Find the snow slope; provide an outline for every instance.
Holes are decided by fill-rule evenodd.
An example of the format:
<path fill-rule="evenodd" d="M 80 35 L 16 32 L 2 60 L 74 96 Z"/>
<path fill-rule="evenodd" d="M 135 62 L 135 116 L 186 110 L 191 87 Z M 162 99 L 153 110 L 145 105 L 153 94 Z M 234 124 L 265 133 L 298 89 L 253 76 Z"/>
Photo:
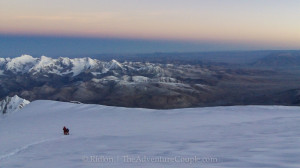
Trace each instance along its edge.
<path fill-rule="evenodd" d="M 17 113 L 12 113 L 8 117 L 0 119 L 0 168 L 26 167 L 35 168 L 46 167 L 51 168 L 55 167 L 72 168 L 86 167 L 97 168 L 112 168 L 116 167 L 123 168 L 152 167 L 171 168 L 175 167 L 220 168 L 253 168 L 257 167 L 274 168 L 300 168 L 300 107 L 266 106 L 246 106 L 224 107 L 182 109 L 172 110 L 157 110 L 122 108 L 93 105 L 75 104 L 50 101 L 34 101 Z M 62 136 L 62 128 L 65 124 L 70 129 L 71 136 Z M 155 160 L 137 160 L 145 157 Z M 197 158 L 196 164 L 188 158 Z M 134 164 L 127 158 L 136 159 Z M 169 157 L 169 163 L 162 161 Z"/>

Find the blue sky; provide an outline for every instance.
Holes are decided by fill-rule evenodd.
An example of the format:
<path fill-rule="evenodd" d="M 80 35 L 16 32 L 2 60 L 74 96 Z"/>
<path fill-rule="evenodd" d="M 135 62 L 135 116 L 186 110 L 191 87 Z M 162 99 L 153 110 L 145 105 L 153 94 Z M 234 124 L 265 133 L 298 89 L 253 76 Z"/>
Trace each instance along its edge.
<path fill-rule="evenodd" d="M 188 52 L 211 51 L 245 50 L 265 49 L 259 46 L 243 44 L 212 42 L 202 41 L 204 42 L 198 42 L 162 40 L 129 39 L 107 38 L 94 38 L 72 37 L 35 36 L 30 36 L 0 35 L 0 57 L 16 57 L 25 54 L 36 56 L 46 55 L 52 57 L 68 56 L 69 57 L 78 57 L 91 56 L 99 54 L 103 54 L 116 53 L 120 54 L 125 53 L 142 53 L 165 52 Z"/>

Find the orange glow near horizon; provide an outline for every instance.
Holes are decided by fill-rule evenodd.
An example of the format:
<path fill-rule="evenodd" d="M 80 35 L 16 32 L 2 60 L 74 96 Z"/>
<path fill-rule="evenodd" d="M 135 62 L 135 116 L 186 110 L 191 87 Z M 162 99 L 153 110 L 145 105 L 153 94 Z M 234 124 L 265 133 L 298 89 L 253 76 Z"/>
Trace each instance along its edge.
<path fill-rule="evenodd" d="M 93 9 L 89 10 L 84 10 L 80 8 L 80 3 L 74 5 L 66 8 L 60 8 L 56 5 L 50 5 L 49 10 L 44 3 L 36 1 L 36 6 L 25 5 L 26 1 L 22 0 L 24 4 L 23 9 L 16 6 L 9 7 L 13 2 L 5 0 L 0 3 L 0 33 L 15 34 L 57 35 L 72 36 L 95 37 L 130 38 L 149 39 L 183 40 L 190 41 L 215 41 L 226 42 L 259 43 L 273 45 L 283 45 L 295 47 L 300 47 L 300 12 L 295 5 L 300 5 L 300 1 L 293 1 L 293 3 L 284 5 L 283 1 L 270 3 L 275 6 L 268 6 L 264 0 L 260 7 L 259 0 L 254 0 L 258 3 L 236 3 L 239 1 L 229 0 L 224 1 L 228 3 L 214 1 L 203 7 L 206 2 L 189 0 L 185 3 L 194 3 L 195 6 L 199 4 L 199 8 L 178 3 L 177 6 L 164 7 L 167 9 L 158 9 L 147 1 L 143 0 L 139 3 L 144 3 L 141 8 L 121 7 L 115 7 L 107 1 L 102 3 L 108 5 L 107 9 L 103 6 L 96 10 L 89 5 L 82 5 Z M 94 5 L 102 5 L 98 2 L 93 0 Z M 163 0 L 164 3 L 171 2 L 170 0 Z M 133 3 L 138 3 L 137 1 L 129 0 Z M 230 6 L 234 1 L 236 6 Z M 55 0 L 58 4 L 61 1 Z"/>

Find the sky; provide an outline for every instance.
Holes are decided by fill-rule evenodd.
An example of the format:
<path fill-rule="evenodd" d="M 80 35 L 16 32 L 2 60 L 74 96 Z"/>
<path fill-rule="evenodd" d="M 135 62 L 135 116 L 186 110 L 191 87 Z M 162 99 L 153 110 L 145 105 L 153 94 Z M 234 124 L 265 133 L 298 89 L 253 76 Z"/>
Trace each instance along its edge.
<path fill-rule="evenodd" d="M 22 38 L 26 37 L 31 40 L 38 36 L 46 38 L 58 37 L 57 40 L 64 38 L 72 38 L 93 39 L 98 38 L 102 42 L 108 39 L 117 40 L 119 47 L 115 46 L 115 48 L 122 48 L 122 43 L 129 45 L 133 48 L 131 52 L 166 51 L 172 50 L 176 51 L 219 50 L 286 49 L 300 49 L 300 0 L 208 0 L 89 0 L 50 0 L 0 0 L 0 30 L 1 40 L 8 40 L 8 35 L 12 38 L 20 36 Z M 125 50 L 114 50 L 110 49 L 105 52 L 125 52 Z M 137 45 L 135 41 L 139 41 L 145 45 L 144 47 Z M 112 49 L 116 43 L 107 43 Z M 26 48 L 23 43 L 19 43 L 20 48 Z M 161 44 L 167 44 L 165 49 Z M 102 49 L 94 52 L 104 52 Z M 144 51 L 140 48 L 146 48 Z M 157 45 L 150 45 L 149 43 Z"/>

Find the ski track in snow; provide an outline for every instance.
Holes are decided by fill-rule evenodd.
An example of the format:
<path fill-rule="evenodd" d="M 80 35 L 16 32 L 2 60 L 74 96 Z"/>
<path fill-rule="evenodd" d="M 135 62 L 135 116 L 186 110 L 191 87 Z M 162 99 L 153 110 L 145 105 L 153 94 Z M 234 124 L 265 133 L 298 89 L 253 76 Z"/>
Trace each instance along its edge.
<path fill-rule="evenodd" d="M 7 154 L 5 154 L 1 156 L 0 157 L 0 161 L 6 159 L 7 159 L 20 153 L 32 147 L 46 142 L 58 140 L 63 138 L 66 136 L 63 136 L 59 138 L 54 138 L 41 140 L 30 144 L 24 146 L 16 149 L 11 152 Z"/>

